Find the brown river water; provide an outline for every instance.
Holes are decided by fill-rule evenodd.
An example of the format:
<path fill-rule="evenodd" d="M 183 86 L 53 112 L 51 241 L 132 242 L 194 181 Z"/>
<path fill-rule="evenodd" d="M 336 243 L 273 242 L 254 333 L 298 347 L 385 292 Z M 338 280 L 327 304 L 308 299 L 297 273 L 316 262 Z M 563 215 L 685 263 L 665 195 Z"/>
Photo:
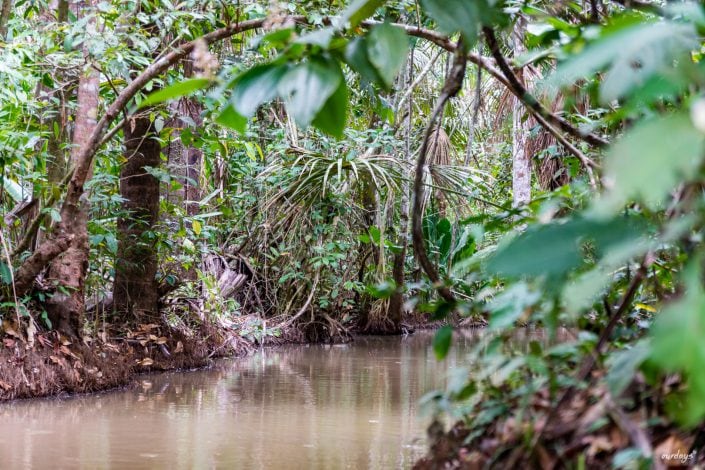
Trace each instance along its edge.
<path fill-rule="evenodd" d="M 0 469 L 212 469 L 383 469 L 408 468 L 426 451 L 425 430 L 429 418 L 420 416 L 419 399 L 428 391 L 445 387 L 449 371 L 466 363 L 467 353 L 479 333 L 468 331 L 455 334 L 454 345 L 445 361 L 436 361 L 431 346 L 433 332 L 422 331 L 406 337 L 363 337 L 348 345 L 324 346 L 289 346 L 262 350 L 247 358 L 221 360 L 207 370 L 144 375 L 129 389 L 73 398 L 18 401 L 0 405 Z"/>

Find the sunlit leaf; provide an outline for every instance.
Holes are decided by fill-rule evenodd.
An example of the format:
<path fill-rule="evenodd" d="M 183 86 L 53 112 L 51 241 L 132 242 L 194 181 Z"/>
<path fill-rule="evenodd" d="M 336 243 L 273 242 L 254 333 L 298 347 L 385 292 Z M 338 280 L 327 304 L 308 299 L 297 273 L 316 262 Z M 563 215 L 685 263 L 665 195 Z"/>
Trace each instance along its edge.
<path fill-rule="evenodd" d="M 374 14 L 375 10 L 384 4 L 386 0 L 354 0 L 343 12 L 342 16 L 343 24 L 348 22 L 352 28 L 360 24 L 361 22 Z"/>
<path fill-rule="evenodd" d="M 192 78 L 174 84 L 150 94 L 140 103 L 139 108 L 143 108 L 152 105 L 160 103 L 187 95 L 196 91 L 207 87 L 211 84 L 211 80 L 206 78 Z"/>

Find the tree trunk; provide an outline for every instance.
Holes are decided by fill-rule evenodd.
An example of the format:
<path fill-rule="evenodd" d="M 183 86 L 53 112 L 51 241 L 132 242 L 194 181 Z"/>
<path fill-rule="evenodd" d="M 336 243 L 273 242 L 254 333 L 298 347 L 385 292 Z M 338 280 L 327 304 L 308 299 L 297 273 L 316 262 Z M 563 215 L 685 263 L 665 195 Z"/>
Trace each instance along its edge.
<path fill-rule="evenodd" d="M 8 23 L 12 9 L 13 5 L 13 0 L 2 0 L 2 5 L 0 11 L 0 36 L 5 40 L 8 30 Z"/>
<path fill-rule="evenodd" d="M 168 167 L 170 174 L 180 182 L 181 188 L 169 194 L 175 204 L 180 205 L 185 205 L 186 213 L 190 216 L 197 215 L 199 206 L 198 201 L 200 197 L 200 189 L 198 185 L 202 155 L 202 151 L 194 146 L 184 146 L 180 140 L 182 130 L 188 127 L 180 117 L 185 116 L 197 126 L 202 125 L 201 113 L 203 108 L 199 103 L 190 98 L 181 98 L 172 109 L 174 116 L 171 125 L 174 129 L 171 136 L 168 153 Z"/>
<path fill-rule="evenodd" d="M 393 260 L 392 275 L 396 288 L 389 301 L 387 316 L 396 332 L 400 332 L 404 309 L 405 265 L 409 234 L 409 185 L 405 178 L 401 184 L 400 219 L 398 236 L 396 242 L 401 248 L 400 252 L 394 254 Z M 410 94 L 407 103 L 404 158 L 406 162 L 412 162 L 411 141 L 411 134 L 413 122 L 413 94 Z M 413 81 L 414 49 L 412 49 L 407 72 L 407 86 L 411 86 Z M 404 173 L 404 177 L 410 176 Z"/>
<path fill-rule="evenodd" d="M 512 172 L 513 206 L 517 207 L 528 203 L 531 198 L 531 158 L 527 151 L 527 145 L 528 132 L 526 120 L 523 120 L 524 114 L 524 107 L 518 98 L 513 97 L 512 122 Z M 524 45 L 524 19 L 520 17 L 517 21 L 515 29 L 512 34 L 512 40 L 515 57 L 526 51 Z M 522 83 L 524 82 L 523 71 L 517 71 L 517 77 Z"/>
<path fill-rule="evenodd" d="M 157 270 L 157 256 L 154 239 L 150 234 L 159 216 L 159 180 L 145 170 L 145 166 L 155 168 L 159 166 L 161 147 L 157 138 L 158 134 L 149 115 L 149 110 L 143 110 L 140 114 L 131 116 L 126 122 L 123 129 L 125 141 L 125 161 L 120 172 L 120 194 L 124 201 L 122 205 L 123 213 L 129 215 L 118 218 L 118 245 L 113 296 L 115 312 L 122 318 L 143 321 L 156 318 L 158 309 L 158 291 L 155 277 Z"/>
<path fill-rule="evenodd" d="M 52 261 L 47 279 L 56 286 L 56 291 L 47 302 L 47 313 L 54 327 L 66 334 L 77 335 L 82 316 L 85 309 L 84 289 L 88 265 L 89 244 L 87 226 L 89 204 L 86 195 L 82 195 L 78 208 L 71 220 L 63 221 L 66 228 L 64 235 L 71 237 L 71 243 L 66 251 Z M 75 124 L 73 133 L 71 158 L 75 165 L 83 148 L 96 127 L 99 99 L 99 75 L 92 65 L 87 48 L 84 46 L 84 56 L 88 62 L 79 79 Z M 96 0 L 81 4 L 82 9 L 92 8 Z M 86 27 L 95 32 L 95 20 L 91 19 Z"/>

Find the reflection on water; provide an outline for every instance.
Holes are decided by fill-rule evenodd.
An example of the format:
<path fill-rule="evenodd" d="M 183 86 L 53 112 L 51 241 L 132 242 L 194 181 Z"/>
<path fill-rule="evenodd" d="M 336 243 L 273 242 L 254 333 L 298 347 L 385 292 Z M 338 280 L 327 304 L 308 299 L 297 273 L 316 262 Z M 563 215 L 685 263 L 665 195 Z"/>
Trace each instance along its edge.
<path fill-rule="evenodd" d="M 420 332 L 408 337 L 360 338 L 352 344 L 340 346 L 289 346 L 260 352 L 245 359 L 219 361 L 211 370 L 142 376 L 135 389 L 62 400 L 33 400 L 0 405 L 0 468 L 84 468 L 88 469 L 137 468 L 201 469 L 210 468 L 286 469 L 305 468 L 407 468 L 425 451 L 425 420 L 418 418 L 418 398 L 432 389 L 444 387 L 449 369 L 463 365 L 466 351 L 476 339 L 471 331 L 457 336 L 448 358 L 438 364 L 430 347 L 433 332 Z"/>

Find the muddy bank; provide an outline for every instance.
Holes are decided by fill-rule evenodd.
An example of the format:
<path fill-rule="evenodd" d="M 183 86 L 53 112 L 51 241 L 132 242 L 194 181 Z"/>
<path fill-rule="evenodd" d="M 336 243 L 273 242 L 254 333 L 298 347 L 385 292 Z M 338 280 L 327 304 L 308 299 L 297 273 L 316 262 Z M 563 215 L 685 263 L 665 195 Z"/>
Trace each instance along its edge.
<path fill-rule="evenodd" d="M 220 357 L 242 357 L 261 346 L 274 347 L 290 344 L 309 344 L 316 343 L 341 344 L 353 341 L 355 336 L 368 336 L 354 327 L 338 331 L 333 335 L 317 335 L 317 341 L 313 341 L 298 325 L 290 325 L 276 335 L 266 335 L 255 338 L 243 334 L 242 324 L 229 327 L 205 325 L 186 330 L 153 323 L 117 328 L 111 325 L 108 331 L 101 331 L 94 335 L 70 339 L 56 331 L 41 331 L 28 335 L 26 330 L 6 323 L 0 335 L 0 401 L 68 394 L 93 393 L 129 385 L 140 373 L 207 367 L 212 359 Z M 406 317 L 400 334 L 412 334 L 416 330 L 432 330 L 449 323 L 424 321 L 421 314 L 413 314 Z M 485 325 L 477 322 L 463 324 L 454 321 L 456 327 L 473 329 Z"/>
<path fill-rule="evenodd" d="M 234 330 L 210 327 L 187 333 L 158 324 L 144 324 L 132 329 L 108 332 L 80 339 L 69 339 L 55 331 L 35 333 L 30 341 L 6 331 L 0 342 L 0 401 L 64 394 L 90 393 L 128 385 L 138 374 L 146 372 L 203 367 L 214 357 L 246 355 L 253 347 Z"/>

